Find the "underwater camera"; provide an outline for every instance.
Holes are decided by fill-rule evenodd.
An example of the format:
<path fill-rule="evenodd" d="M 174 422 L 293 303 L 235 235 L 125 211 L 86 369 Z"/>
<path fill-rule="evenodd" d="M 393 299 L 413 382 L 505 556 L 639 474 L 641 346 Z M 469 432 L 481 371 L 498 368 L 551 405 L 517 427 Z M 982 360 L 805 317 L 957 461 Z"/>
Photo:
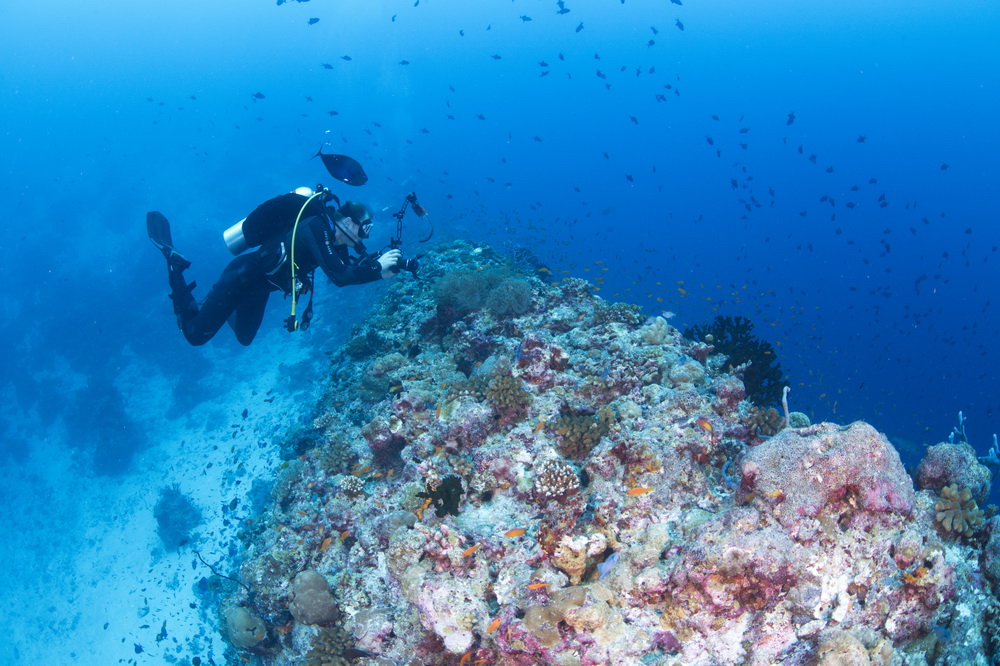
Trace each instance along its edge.
<path fill-rule="evenodd" d="M 411 258 L 407 259 L 400 259 L 396 264 L 397 271 L 405 270 L 411 273 L 415 277 L 417 277 L 417 272 L 419 268 L 419 262 L 417 258 Z"/>
<path fill-rule="evenodd" d="M 396 220 L 396 235 L 390 239 L 389 247 L 393 249 L 399 249 L 403 246 L 402 235 L 402 222 L 408 208 L 412 208 L 413 212 L 422 220 L 430 224 L 427 211 L 417 200 L 416 194 L 412 192 L 405 197 L 399 210 L 392 215 Z M 396 265 L 397 271 L 408 270 L 416 279 L 419 266 L 419 258 L 423 256 L 422 254 L 414 258 L 400 259 Z M 433 225 L 426 238 L 416 241 L 420 243 L 428 242 L 433 234 Z"/>

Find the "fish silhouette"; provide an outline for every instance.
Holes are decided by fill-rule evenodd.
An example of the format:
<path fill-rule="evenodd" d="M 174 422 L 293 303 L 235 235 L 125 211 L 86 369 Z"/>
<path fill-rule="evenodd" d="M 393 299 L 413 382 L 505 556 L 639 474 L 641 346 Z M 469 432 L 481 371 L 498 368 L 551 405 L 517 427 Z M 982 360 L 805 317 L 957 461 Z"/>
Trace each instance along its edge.
<path fill-rule="evenodd" d="M 355 186 L 363 185 L 368 181 L 368 177 L 359 163 L 355 160 L 347 156 L 334 154 L 323 154 L 321 148 L 314 157 L 320 157 L 329 174 L 336 179 L 348 185 Z"/>

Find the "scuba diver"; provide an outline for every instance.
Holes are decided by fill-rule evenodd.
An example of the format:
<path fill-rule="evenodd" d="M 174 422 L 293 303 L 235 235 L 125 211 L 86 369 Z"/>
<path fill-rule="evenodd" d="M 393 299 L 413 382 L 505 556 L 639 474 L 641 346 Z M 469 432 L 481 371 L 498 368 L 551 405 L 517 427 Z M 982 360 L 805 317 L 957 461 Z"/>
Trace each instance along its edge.
<path fill-rule="evenodd" d="M 203 346 L 227 321 L 241 345 L 250 345 L 260 327 L 269 295 L 277 290 L 292 298 L 291 315 L 285 321 L 285 328 L 290 331 L 307 328 L 311 319 L 315 269 L 319 268 L 337 286 L 357 285 L 394 277 L 401 269 L 416 273 L 416 259 L 402 260 L 401 252 L 395 245 L 385 252 L 367 253 L 363 241 L 369 237 L 372 226 L 372 212 L 367 206 L 350 200 L 343 204 L 326 188 L 317 185 L 316 191 L 303 187 L 266 201 L 224 234 L 227 245 L 236 258 L 229 263 L 200 306 L 193 296 L 194 282 L 188 284 L 183 273 L 191 264 L 174 249 L 168 221 L 160 212 L 147 212 L 147 230 L 151 239 L 166 258 L 171 299 L 179 327 L 190 344 Z M 299 319 L 295 318 L 299 295 L 309 292 L 309 302 Z M 243 252 L 252 247 L 258 248 L 252 252 Z M 326 204 L 335 201 L 336 207 Z"/>

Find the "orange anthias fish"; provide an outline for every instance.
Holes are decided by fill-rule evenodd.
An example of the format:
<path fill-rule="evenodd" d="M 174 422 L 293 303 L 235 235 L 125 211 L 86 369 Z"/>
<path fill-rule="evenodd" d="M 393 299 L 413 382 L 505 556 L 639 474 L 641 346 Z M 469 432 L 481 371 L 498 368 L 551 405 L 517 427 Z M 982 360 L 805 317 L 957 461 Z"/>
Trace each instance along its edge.
<path fill-rule="evenodd" d="M 526 528 L 516 528 L 508 531 L 503 534 L 504 537 L 508 537 L 512 538 L 522 536 L 527 532 Z"/>
<path fill-rule="evenodd" d="M 635 497 L 640 496 L 653 491 L 655 489 L 644 487 L 638 487 L 630 489 L 626 493 L 627 495 Z"/>
<path fill-rule="evenodd" d="M 703 417 L 699 417 L 695 423 L 709 434 L 711 435 L 713 431 L 713 427 L 709 421 Z"/>
<path fill-rule="evenodd" d="M 332 542 L 332 537 L 326 537 L 321 543 L 320 548 L 321 552 L 325 551 L 331 544 Z"/>
<path fill-rule="evenodd" d="M 536 590 L 544 588 L 550 585 L 547 583 L 533 583 L 526 586 L 530 590 Z"/>
<path fill-rule="evenodd" d="M 481 547 L 481 544 L 477 544 L 470 547 L 463 551 L 462 556 L 465 557 L 471 555 Z"/>
<path fill-rule="evenodd" d="M 501 618 L 497 617 L 488 625 L 487 629 L 487 633 L 493 633 L 499 627 L 501 623 Z"/>

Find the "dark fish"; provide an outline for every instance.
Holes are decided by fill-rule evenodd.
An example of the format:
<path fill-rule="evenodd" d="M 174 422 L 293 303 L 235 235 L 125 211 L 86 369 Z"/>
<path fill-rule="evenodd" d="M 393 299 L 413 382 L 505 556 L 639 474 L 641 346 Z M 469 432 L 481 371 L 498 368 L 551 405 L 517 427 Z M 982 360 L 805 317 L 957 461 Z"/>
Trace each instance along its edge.
<path fill-rule="evenodd" d="M 345 61 L 351 61 L 352 59 L 352 57 L 348 55 L 343 55 L 345 56 L 341 56 L 341 59 Z"/>
<path fill-rule="evenodd" d="M 252 95 L 253 99 L 264 99 L 265 95 L 259 92 L 256 93 Z"/>
<path fill-rule="evenodd" d="M 426 128 L 422 128 L 421 127 L 420 132 L 425 134 L 429 134 L 429 130 Z"/>
<path fill-rule="evenodd" d="M 634 181 L 634 179 L 632 175 L 630 174 L 626 174 L 625 176 L 627 181 L 631 183 L 635 182 Z"/>
<path fill-rule="evenodd" d="M 948 169 L 949 167 L 950 166 L 946 163 L 942 163 L 940 167 L 940 170 L 944 171 Z"/>
<path fill-rule="evenodd" d="M 329 174 L 336 179 L 348 185 L 355 186 L 363 185 L 368 181 L 368 177 L 359 163 L 355 160 L 347 156 L 334 154 L 323 154 L 321 148 L 314 157 L 320 157 Z"/>
<path fill-rule="evenodd" d="M 244 420 L 248 418 L 249 412 L 247 408 L 245 408 L 242 413 L 242 417 Z"/>
<path fill-rule="evenodd" d="M 654 35 L 658 35 L 659 31 L 658 30 L 655 26 L 650 26 L 650 28 L 652 32 Z"/>
<path fill-rule="evenodd" d="M 410 62 L 406 60 L 402 60 L 398 63 L 401 65 L 409 65 L 410 63 Z"/>
<path fill-rule="evenodd" d="M 480 120 L 486 120 L 485 116 L 482 114 L 477 114 L 476 117 Z"/>
<path fill-rule="evenodd" d="M 498 54 L 494 54 L 490 57 L 495 60 L 499 60 L 503 58 Z"/>
<path fill-rule="evenodd" d="M 682 4 L 681 0 L 671 0 L 672 3 L 680 6 Z"/>
<path fill-rule="evenodd" d="M 334 116 L 339 115 L 339 112 L 335 110 L 331 110 L 327 112 L 329 114 L 327 115 Z"/>
<path fill-rule="evenodd" d="M 347 659 L 355 659 L 367 657 L 371 656 L 372 653 L 364 651 L 359 649 L 353 648 L 347 648 L 342 652 L 342 656 Z"/>
<path fill-rule="evenodd" d="M 134 645 L 134 650 L 135 654 L 140 654 L 144 652 L 144 649 L 140 644 L 136 643 Z"/>
<path fill-rule="evenodd" d="M 683 23 L 678 19 L 676 19 L 676 23 L 675 24 L 678 29 L 682 31 L 685 29 Z"/>
<path fill-rule="evenodd" d="M 865 143 L 865 142 L 867 138 L 865 135 L 859 135 L 856 140 L 857 143 Z"/>
<path fill-rule="evenodd" d="M 542 139 L 538 136 L 537 135 L 533 137 L 534 141 L 538 142 L 542 142 Z"/>
<path fill-rule="evenodd" d="M 526 22 L 533 21 L 531 17 L 526 15 L 522 15 L 519 18 L 523 21 L 521 22 Z"/>
<path fill-rule="evenodd" d="M 311 18 L 307 21 L 309 25 L 313 25 L 319 22 L 321 20 L 318 18 Z"/>
<path fill-rule="evenodd" d="M 636 125 L 639 125 L 639 122 L 635 116 L 630 116 L 630 121 Z"/>
<path fill-rule="evenodd" d="M 546 61 L 542 60 L 544 61 L 539 61 L 538 65 L 541 67 L 546 68 L 544 67 L 549 67 L 549 65 Z"/>
<path fill-rule="evenodd" d="M 579 32 L 583 30 L 584 26 L 583 22 L 580 22 L 578 26 L 576 27 L 575 32 L 579 33 Z"/>
<path fill-rule="evenodd" d="M 710 146 L 714 146 L 714 140 L 712 137 L 708 136 L 706 136 L 706 140 L 707 142 Z"/>
<path fill-rule="evenodd" d="M 332 65 L 327 63 L 323 63 L 322 65 L 324 69 L 329 69 L 327 70 L 333 69 L 333 66 Z"/>
<path fill-rule="evenodd" d="M 793 124 L 795 120 L 795 116 L 794 112 L 790 112 L 788 115 L 787 121 L 786 122 L 786 126 Z"/>
<path fill-rule="evenodd" d="M 557 0 L 558 11 L 555 13 L 560 14 L 564 14 L 569 12 L 569 9 L 565 8 L 565 4 L 564 0 Z"/>
<path fill-rule="evenodd" d="M 564 61 L 565 59 L 564 55 L 561 51 L 558 55 L 558 57 L 560 61 Z"/>

